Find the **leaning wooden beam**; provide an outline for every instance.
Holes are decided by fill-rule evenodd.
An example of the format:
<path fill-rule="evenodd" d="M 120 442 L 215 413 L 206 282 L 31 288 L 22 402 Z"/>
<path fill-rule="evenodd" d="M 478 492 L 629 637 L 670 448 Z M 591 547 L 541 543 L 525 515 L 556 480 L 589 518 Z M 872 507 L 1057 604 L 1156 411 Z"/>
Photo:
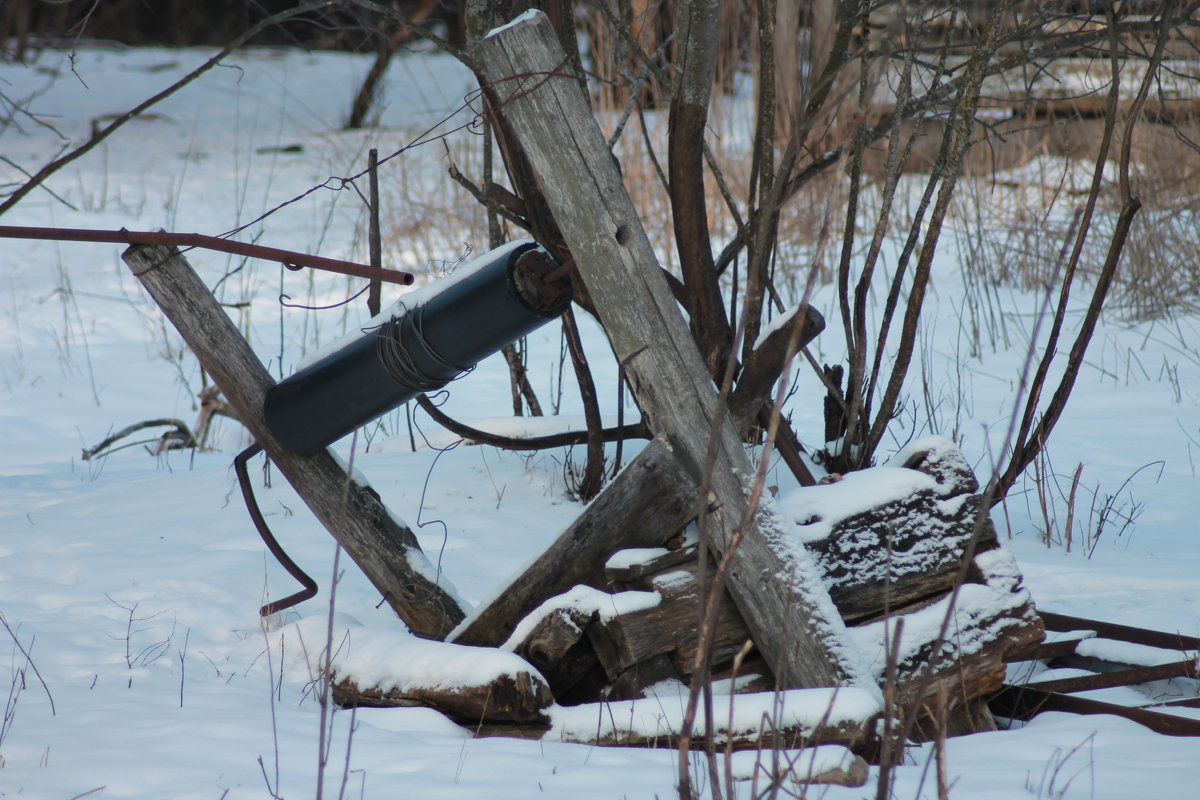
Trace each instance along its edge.
<path fill-rule="evenodd" d="M 271 436 L 263 417 L 264 396 L 274 382 L 245 339 L 179 251 L 175 247 L 137 245 L 124 252 L 123 259 L 188 344 L 243 423 L 315 515 L 347 552 L 414 634 L 440 640 L 466 616 L 448 581 L 441 577 L 422 552 L 412 531 L 395 520 L 370 489 L 356 483 L 328 450 L 311 455 L 297 455 L 286 450 Z"/>
<path fill-rule="evenodd" d="M 718 409 L 717 394 L 680 311 L 659 270 L 657 260 L 623 184 L 619 170 L 545 15 L 531 12 L 480 41 L 474 55 L 498 102 L 497 112 L 511 125 L 530 159 L 545 198 L 563 234 L 651 430 L 666 434 L 677 455 L 697 480 L 705 470 L 708 434 L 715 415 L 722 415 L 711 484 L 717 506 L 707 521 L 715 548 L 724 551 L 748 509 L 746 483 L 755 474 L 725 410 Z M 830 686 L 865 680 L 855 665 L 859 663 L 837 614 L 802 548 L 754 524 L 735 554 L 729 589 L 773 671 L 784 687 Z"/>
<path fill-rule="evenodd" d="M 694 516 L 695 483 L 680 466 L 664 438 L 655 438 L 555 541 L 553 545 L 518 575 L 489 603 L 479 608 L 450 639 L 459 644 L 498 646 L 506 641 L 520 621 L 547 599 L 580 584 L 600 584 L 603 580 L 603 565 L 610 553 L 623 548 L 660 546 Z"/>

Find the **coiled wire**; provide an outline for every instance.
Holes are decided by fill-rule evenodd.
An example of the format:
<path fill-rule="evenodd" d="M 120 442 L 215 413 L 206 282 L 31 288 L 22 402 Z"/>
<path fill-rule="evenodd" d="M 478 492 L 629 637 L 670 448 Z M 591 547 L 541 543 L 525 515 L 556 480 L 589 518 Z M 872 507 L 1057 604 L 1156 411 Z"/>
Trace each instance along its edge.
<path fill-rule="evenodd" d="M 473 370 L 475 365 L 462 366 L 449 361 L 430 344 L 423 332 L 424 305 L 413 310 L 391 318 L 376 329 L 376 351 L 381 364 L 390 377 L 401 384 L 423 392 L 435 390 Z M 431 375 L 421 369 L 413 355 L 413 348 L 439 367 L 440 375 Z"/>

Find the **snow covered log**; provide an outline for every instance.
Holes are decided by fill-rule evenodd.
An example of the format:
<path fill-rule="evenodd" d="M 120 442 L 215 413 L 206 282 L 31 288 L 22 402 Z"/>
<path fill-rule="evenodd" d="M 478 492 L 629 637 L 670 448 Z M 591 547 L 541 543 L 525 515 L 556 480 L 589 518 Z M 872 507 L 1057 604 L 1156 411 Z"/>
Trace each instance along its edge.
<path fill-rule="evenodd" d="M 122 258 L 173 324 L 234 409 L 237 416 L 319 520 L 348 553 L 397 614 L 416 635 L 443 639 L 466 615 L 454 591 L 423 554 L 413 532 L 390 514 L 373 491 L 352 478 L 328 450 L 305 456 L 292 453 L 275 441 L 263 418 L 264 398 L 274 382 L 243 336 L 176 247 L 138 245 L 127 249 Z"/>
<path fill-rule="evenodd" d="M 556 699 L 566 703 L 572 692 L 588 675 L 599 667 L 599 661 L 586 636 L 586 630 L 599 616 L 599 612 L 593 609 L 586 610 L 573 606 L 564 606 L 556 609 L 542 617 L 513 650 L 535 666 L 546 679 Z"/>
<path fill-rule="evenodd" d="M 429 706 L 468 726 L 486 723 L 547 724 L 546 711 L 555 700 L 543 676 L 515 654 L 493 648 L 468 647 L 419 639 L 405 632 L 352 626 L 334 638 L 336 642 L 329 667 L 334 701 L 344 706 L 386 707 Z M 314 650 L 314 671 L 323 671 L 323 651 Z M 322 624 L 321 618 L 308 618 Z M 322 631 L 314 625 L 318 637 Z"/>
<path fill-rule="evenodd" d="M 886 683 L 888 646 L 898 655 L 896 697 L 901 705 L 934 714 L 925 704 L 943 696 L 960 731 L 990 728 L 991 723 L 980 700 L 1001 687 L 1006 661 L 1042 640 L 1043 626 L 1014 562 L 998 542 L 986 516 L 977 531 L 978 483 L 956 449 L 949 441 L 932 436 L 901 452 L 891 464 L 854 473 L 837 483 L 798 489 L 777 504 L 783 530 L 808 543 L 820 556 L 818 564 L 874 683 Z M 680 679 L 688 677 L 697 642 L 696 560 L 683 563 L 654 550 L 620 552 L 610 559 L 609 576 L 627 579 L 616 587 L 655 592 L 663 599 L 654 606 L 594 622 L 586 631 L 609 677 L 639 678 L 638 690 L 657 679 L 662 657 L 669 656 Z M 731 659 L 750 634 L 734 606 L 726 602 L 717 623 L 713 664 L 729 673 Z M 737 673 L 738 691 L 774 676 L 751 653 Z M 961 565 L 969 553 L 973 555 L 965 571 Z"/>
<path fill-rule="evenodd" d="M 522 671 L 512 675 L 501 675 L 487 683 L 446 687 L 437 685 L 415 686 L 403 689 L 364 688 L 349 680 L 344 680 L 333 685 L 333 700 L 343 707 L 430 707 L 467 726 L 483 723 L 499 722 L 544 724 L 546 717 L 544 712 L 553 702 L 553 696 L 548 686 L 535 671 Z"/>
<path fill-rule="evenodd" d="M 547 550 L 516 575 L 488 602 L 482 605 L 450 637 L 455 643 L 496 646 L 509 639 L 519 621 L 548 599 L 578 584 L 604 586 L 603 565 L 611 553 L 622 548 L 660 546 L 677 533 L 695 513 L 695 483 L 681 467 L 664 436 L 653 439 L 621 472 Z"/>
<path fill-rule="evenodd" d="M 956 448 L 944 439 L 928 439 L 894 458 L 888 465 L 846 474 L 839 482 L 793 491 L 780 504 L 781 513 L 794 522 L 793 531 L 815 555 L 834 601 L 848 624 L 868 620 L 951 590 L 958 575 L 962 559 L 970 543 L 976 552 L 997 547 L 994 527 L 986 515 L 979 515 L 980 501 L 976 479 Z"/>

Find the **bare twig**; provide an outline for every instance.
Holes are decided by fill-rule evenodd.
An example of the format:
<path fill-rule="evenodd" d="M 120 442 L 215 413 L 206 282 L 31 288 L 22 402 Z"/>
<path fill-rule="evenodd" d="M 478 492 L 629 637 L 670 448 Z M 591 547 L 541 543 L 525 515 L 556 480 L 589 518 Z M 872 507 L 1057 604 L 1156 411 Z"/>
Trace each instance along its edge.
<path fill-rule="evenodd" d="M 20 641 L 2 613 L 0 613 L 0 622 L 11 637 L 14 643 L 38 679 L 46 694 L 51 708 L 52 716 L 56 715 L 56 710 L 53 698 L 45 681 L 33 660 L 29 652 Z"/>
<path fill-rule="evenodd" d="M 294 7 L 267 17 L 249 28 L 203 64 L 170 86 L 117 117 L 107 125 L 92 134 L 88 141 L 46 164 L 25 183 L 0 203 L 0 215 L 2 215 L 61 168 L 85 155 L 125 124 L 158 103 L 174 94 L 220 63 L 232 52 L 268 28 L 293 17 L 329 6 L 329 0 L 305 0 Z"/>

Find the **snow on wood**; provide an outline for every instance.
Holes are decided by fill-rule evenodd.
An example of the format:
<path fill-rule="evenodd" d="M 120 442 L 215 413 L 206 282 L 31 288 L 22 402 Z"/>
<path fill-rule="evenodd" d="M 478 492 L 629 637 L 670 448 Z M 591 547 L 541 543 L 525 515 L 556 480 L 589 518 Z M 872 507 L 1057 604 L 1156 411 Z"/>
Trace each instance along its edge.
<path fill-rule="evenodd" d="M 656 607 L 661 601 L 661 595 L 655 592 L 637 591 L 625 591 L 612 594 L 588 586 L 580 585 L 549 599 L 520 621 L 501 649 L 513 651 L 545 617 L 560 609 L 572 609 L 586 615 L 597 614 L 601 620 L 609 620 L 618 616 Z"/>
<path fill-rule="evenodd" d="M 882 709 L 881 701 L 876 693 L 860 688 L 842 687 L 714 696 L 714 739 L 719 743 L 752 744 L 779 732 L 781 745 L 788 746 L 809 742 L 836 743 L 853 746 L 865 740 Z M 551 727 L 544 739 L 602 745 L 672 746 L 683 727 L 686 688 L 677 683 L 651 696 L 637 699 L 550 709 Z M 694 724 L 694 733 L 701 735 L 706 728 L 702 710 Z"/>
<path fill-rule="evenodd" d="M 653 562 L 660 557 L 668 556 L 671 551 L 664 547 L 656 547 L 652 548 L 628 548 L 616 552 L 605 562 L 605 570 L 628 570 L 634 567 L 644 566 Z"/>
<path fill-rule="evenodd" d="M 1075 647 L 1075 653 L 1080 656 L 1123 665 L 1138 666 L 1156 666 L 1173 663 L 1180 661 L 1180 652 L 1128 642 L 1124 642 L 1110 639 L 1089 637 L 1081 640 Z"/>
<path fill-rule="evenodd" d="M 430 706 L 466 723 L 487 720 L 526 722 L 544 721 L 544 710 L 554 701 L 548 685 L 538 671 L 513 653 L 493 648 L 471 647 L 421 639 L 405 632 L 365 627 L 341 619 L 333 632 L 329 672 L 334 689 L 334 700 L 343 705 L 382 706 Z M 323 673 L 328 619 L 314 616 L 294 624 L 280 633 L 286 637 L 289 631 L 303 642 L 311 674 Z"/>
<path fill-rule="evenodd" d="M 654 592 L 663 600 L 653 607 L 600 620 L 589 629 L 589 636 L 610 678 L 615 680 L 639 663 L 668 653 L 674 665 L 674 674 L 684 678 L 692 673 L 699 640 L 698 624 L 700 603 L 698 576 L 699 562 L 694 559 L 643 579 L 638 585 Z M 720 665 L 731 659 L 752 636 L 732 600 L 726 593 L 718 615 L 711 656 L 713 664 Z M 651 673 L 642 677 L 643 681 L 656 679 Z"/>
<path fill-rule="evenodd" d="M 748 507 L 744 478 L 754 473 L 732 422 L 718 406 L 716 389 L 668 287 L 604 136 L 575 79 L 559 71 L 565 55 L 545 14 L 533 14 L 479 42 L 473 54 L 487 83 L 489 102 L 508 124 L 527 155 L 546 202 L 560 228 L 650 429 L 667 436 L 696 479 L 712 452 L 711 487 L 717 504 L 706 521 L 715 551 L 725 551 Z M 785 686 L 867 685 L 837 614 L 805 552 L 780 543 L 772 533 L 761 529 L 756 520 L 732 554 L 731 592 L 780 683 Z M 720 422 L 717 446 L 710 449 L 706 434 L 715 418 Z"/>
<path fill-rule="evenodd" d="M 973 493 L 979 485 L 954 445 L 941 437 L 926 437 L 902 451 L 889 465 L 854 472 L 833 483 L 797 489 L 778 501 L 781 512 L 790 523 L 788 531 L 805 543 L 813 552 L 834 601 L 848 622 L 868 619 L 951 588 L 957 576 L 963 554 L 972 541 L 977 552 L 996 547 L 994 529 L 986 516 L 979 520 L 979 497 Z M 1010 589 L 1020 583 L 1020 574 L 1010 560 L 1005 576 Z"/>

